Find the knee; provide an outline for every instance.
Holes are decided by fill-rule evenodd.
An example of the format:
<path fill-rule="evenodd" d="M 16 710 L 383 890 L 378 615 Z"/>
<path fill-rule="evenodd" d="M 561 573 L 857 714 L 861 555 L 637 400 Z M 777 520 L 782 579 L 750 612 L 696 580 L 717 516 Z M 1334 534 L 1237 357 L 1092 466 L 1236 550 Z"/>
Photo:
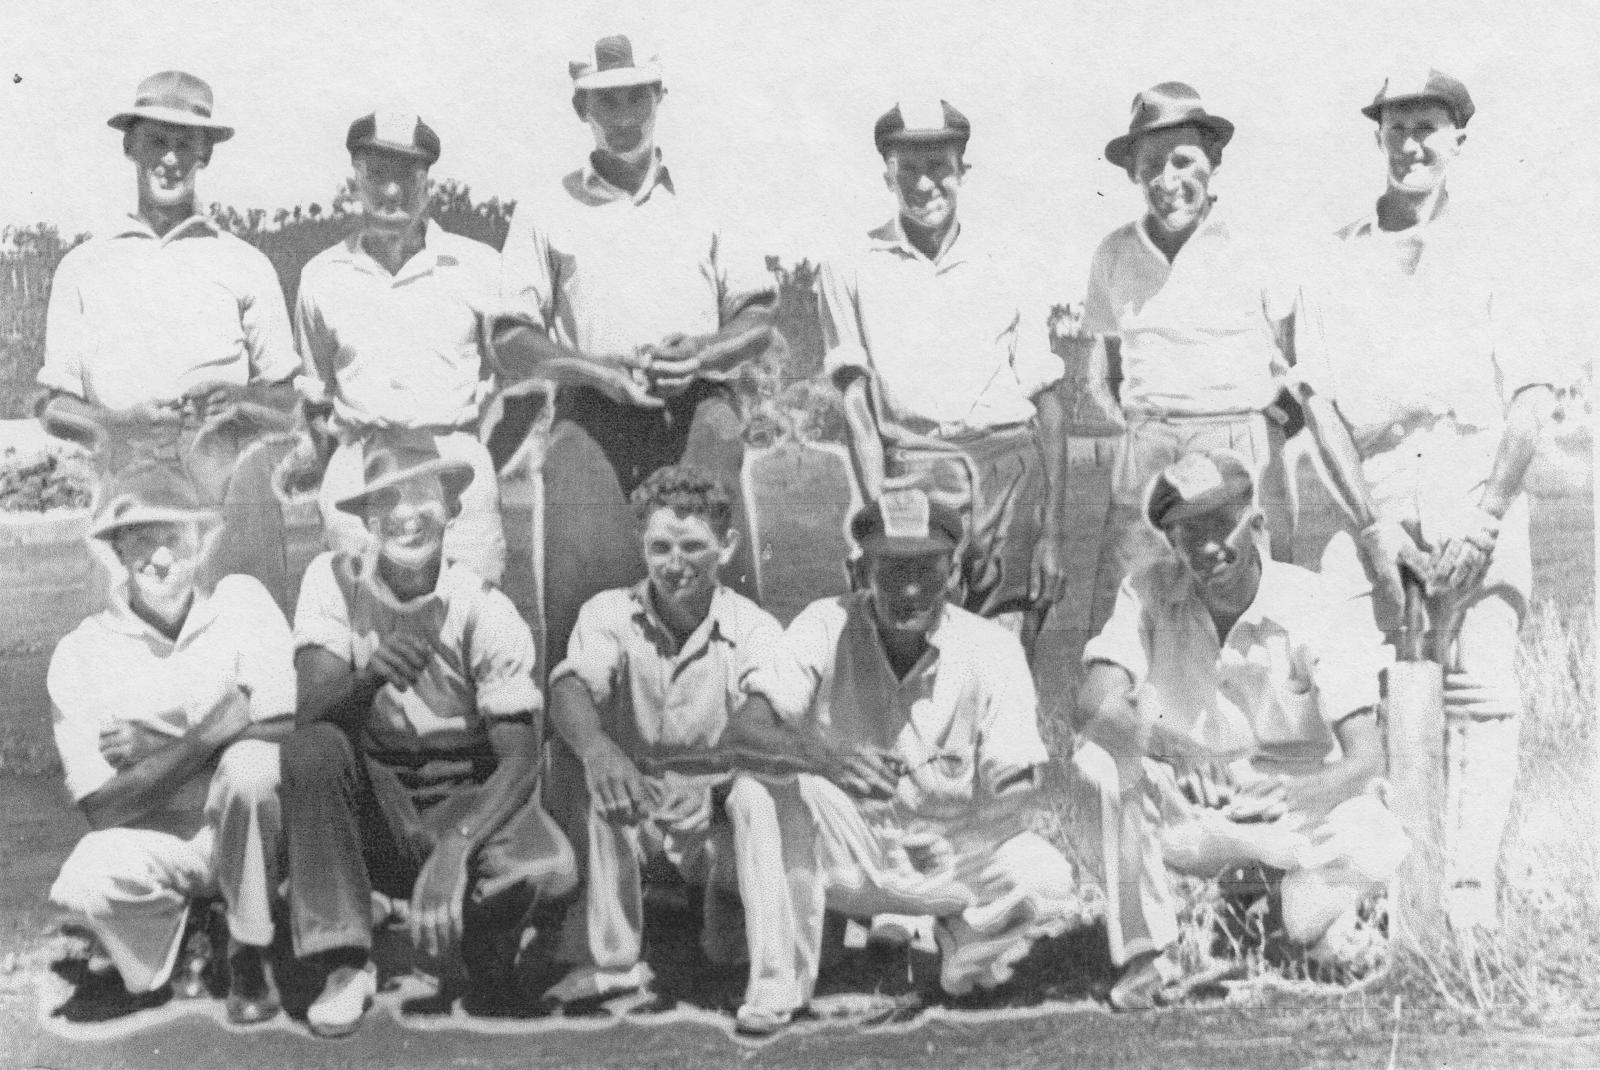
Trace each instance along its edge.
<path fill-rule="evenodd" d="M 276 798 L 280 780 L 280 758 L 278 744 L 258 740 L 242 740 L 231 745 L 225 750 L 219 763 L 216 775 L 229 796 L 254 801 L 262 801 Z"/>
<path fill-rule="evenodd" d="M 1077 885 L 1072 865 L 1063 853 L 1037 833 L 1024 832 L 1004 842 L 996 852 L 996 860 L 1014 886 L 1026 890 L 1057 895 L 1070 894 Z"/>
<path fill-rule="evenodd" d="M 349 740 L 341 730 L 329 723 L 317 723 L 296 728 L 279 747 L 282 783 L 291 789 L 288 794 L 291 798 L 301 790 L 340 781 L 355 769 L 356 753 Z"/>
<path fill-rule="evenodd" d="M 1097 744 L 1086 740 L 1080 742 L 1072 757 L 1071 764 L 1074 775 L 1104 795 L 1117 795 L 1120 789 L 1117 765 L 1110 753 Z"/>
<path fill-rule="evenodd" d="M 53 905 L 76 914 L 91 918 L 103 917 L 110 913 L 110 895 L 117 878 L 107 863 L 122 853 L 100 832 L 91 832 L 77 845 L 64 864 L 50 890 L 48 898 Z"/>
<path fill-rule="evenodd" d="M 757 779 L 747 776 L 738 776 L 733 782 L 726 800 L 725 809 L 736 830 L 759 824 L 776 827 L 776 804 L 770 791 Z"/>

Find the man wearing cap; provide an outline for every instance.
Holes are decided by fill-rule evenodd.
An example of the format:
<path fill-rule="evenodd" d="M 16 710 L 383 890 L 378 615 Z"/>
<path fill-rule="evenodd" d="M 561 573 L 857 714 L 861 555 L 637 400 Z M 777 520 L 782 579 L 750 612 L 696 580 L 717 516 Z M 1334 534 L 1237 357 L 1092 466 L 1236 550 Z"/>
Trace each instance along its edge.
<path fill-rule="evenodd" d="M 217 145 L 235 132 L 212 117 L 212 89 L 185 71 L 166 71 L 140 82 L 133 107 L 114 115 L 107 124 L 123 133 L 123 151 L 136 173 L 136 209 L 66 254 L 53 277 L 47 314 L 45 359 L 37 380 L 51 391 L 39 415 L 57 433 L 176 443 L 189 459 L 197 442 L 254 412 L 292 409 L 291 379 L 297 363 L 278 276 L 265 256 L 202 213 L 195 185 Z M 239 452 L 229 450 L 219 486 L 201 486 L 203 496 L 222 501 L 228 529 L 202 582 L 238 570 L 261 578 L 282 605 L 289 605 L 280 508 L 270 489 L 271 462 L 233 464 Z"/>
<path fill-rule="evenodd" d="M 940 985 L 953 996 L 1003 983 L 1036 939 L 1059 934 L 1082 917 L 1071 864 L 1030 826 L 1045 749 L 1039 733 L 1035 692 L 1021 645 L 1007 629 L 946 601 L 945 592 L 963 534 L 960 514 L 916 487 L 890 491 L 855 514 L 850 532 L 861 548 L 864 590 L 808 605 L 744 683 L 747 702 L 734 717 L 722 745 L 735 764 L 766 775 L 778 810 L 795 929 L 795 977 L 799 1006 L 809 1001 L 817 978 L 825 908 L 864 918 L 879 914 L 933 915 L 941 960 Z"/>
<path fill-rule="evenodd" d="M 1109 996 L 1115 1009 L 1150 1008 L 1171 969 L 1160 954 L 1178 940 L 1176 908 L 1166 868 L 1209 878 L 1254 862 L 1282 870 L 1282 915 L 1287 937 L 1329 966 L 1349 966 L 1360 901 L 1390 879 L 1409 846 L 1404 833 L 1375 790 L 1386 766 L 1377 718 L 1379 639 L 1364 611 L 1312 572 L 1270 559 L 1250 466 L 1236 453 L 1220 450 L 1188 453 L 1156 475 L 1146 493 L 1146 520 L 1174 552 L 1123 579 L 1111 619 L 1083 652 L 1086 677 L 1077 697 L 1078 726 L 1083 735 L 1073 766 L 1097 798 L 1111 956 L 1123 973 Z"/>
<path fill-rule="evenodd" d="M 897 201 L 897 216 L 869 234 L 865 248 L 851 256 L 824 260 L 820 276 L 821 314 L 827 349 L 826 368 L 844 395 L 853 458 L 864 500 L 874 500 L 886 486 L 916 485 L 963 511 L 970 530 L 952 592 L 963 607 L 987 617 L 1024 613 L 1022 635 L 1029 650 L 1045 611 L 1064 589 L 1065 455 L 1061 407 L 1054 387 L 1065 369 L 1050 349 L 1044 304 L 1023 298 L 1035 286 L 956 217 L 971 123 L 956 108 L 941 100 L 897 105 L 877 120 L 873 141 L 886 162 L 885 182 Z"/>
<path fill-rule="evenodd" d="M 558 390 L 543 459 L 544 502 L 543 533 L 545 643 L 552 662 L 560 660 L 581 605 L 595 594 L 643 578 L 628 495 L 657 468 L 684 462 L 706 470 L 730 486 L 739 486 L 743 453 L 742 422 L 729 385 L 742 364 L 774 345 L 775 284 L 760 255 L 746 255 L 695 196 L 680 192 L 655 142 L 655 123 L 666 92 L 660 63 L 626 36 L 613 34 L 570 64 L 575 114 L 594 132 L 595 148 L 585 165 L 565 176 L 559 189 L 537 190 L 520 199 L 502 254 L 506 296 L 526 313 L 487 332 L 497 363 L 538 376 L 556 359 L 571 359 L 638 375 L 649 395 L 624 401 L 584 386 Z M 749 540 L 743 540 L 725 578 L 735 589 L 754 593 Z M 735 526 L 745 527 L 740 506 Z"/>
<path fill-rule="evenodd" d="M 1117 447 L 1110 506 L 1101 543 L 1091 613 L 1091 633 L 1107 620 L 1121 579 L 1166 552 L 1162 540 L 1144 524 L 1141 497 L 1153 476 L 1188 450 L 1226 448 L 1240 453 L 1258 474 L 1268 465 L 1270 452 L 1265 411 L 1277 395 L 1293 295 L 1272 255 L 1218 206 L 1210 184 L 1235 129 L 1231 121 L 1209 112 L 1192 86 L 1166 81 L 1135 96 L 1128 131 L 1105 145 L 1105 160 L 1124 171 L 1144 196 L 1145 214 L 1108 234 L 1093 254 L 1084 306 L 1083 331 L 1104 337 L 1112 367 L 1120 366 L 1119 400 L 1128 425 Z M 1277 483 L 1263 486 L 1265 502 L 1276 513 Z M 1288 537 L 1288 524 L 1274 516 L 1275 535 Z"/>
<path fill-rule="evenodd" d="M 464 1004 L 469 1013 L 505 1013 L 522 1007 L 517 958 L 536 970 L 547 958 L 559 906 L 575 885 L 572 848 L 537 801 L 542 707 L 531 635 L 507 597 L 469 569 L 443 560 L 445 529 L 476 475 L 468 460 L 442 457 L 432 434 L 419 428 L 381 431 L 364 441 L 364 485 L 335 506 L 362 519 L 374 540 L 361 556 L 328 551 L 310 564 L 300 593 L 294 632 L 299 689 L 295 731 L 282 746 L 292 934 L 296 953 L 326 979 L 306 1018 L 317 1036 L 343 1036 L 355 1031 L 375 991 L 369 903 L 372 891 L 409 900 L 410 934 L 418 950 L 449 965 L 459 955 L 470 985 Z"/>
<path fill-rule="evenodd" d="M 156 1003 L 165 995 L 180 949 L 191 899 L 221 895 L 228 909 L 229 1020 L 247 1025 L 274 1017 L 279 1005 L 269 957 L 279 829 L 277 740 L 293 725 L 294 680 L 288 624 L 266 590 L 252 576 L 227 575 L 208 594 L 195 583 L 205 544 L 216 535 L 217 512 L 203 506 L 191 482 L 173 467 L 146 460 L 121 469 L 102 490 L 91 529 L 94 547 L 116 576 L 105 610 L 88 618 L 57 645 L 47 674 L 55 736 L 68 788 L 93 830 L 76 845 L 50 892 L 51 901 L 81 919 L 98 939 L 116 973 L 90 974 L 88 984 L 116 996 L 119 982 L 136 1006 Z"/>
<path fill-rule="evenodd" d="M 1359 597 L 1371 590 L 1378 626 L 1393 634 L 1399 621 L 1403 570 L 1422 586 L 1445 667 L 1447 912 L 1458 930 L 1496 927 L 1496 861 L 1515 783 L 1522 701 L 1514 666 L 1519 626 L 1531 595 L 1529 507 L 1520 490 L 1541 426 L 1554 408 L 1550 354 L 1567 343 L 1539 308 L 1524 266 L 1544 258 L 1544 250 L 1519 249 L 1526 221 L 1497 221 L 1453 203 L 1446 185 L 1449 170 L 1461 151 L 1475 106 L 1463 82 L 1434 68 L 1418 66 L 1394 71 L 1362 114 L 1377 123 L 1376 142 L 1385 162 L 1386 186 L 1371 214 L 1342 229 L 1318 276 L 1308 281 L 1296 320 L 1307 422 L 1322 429 L 1324 464 L 1356 522 L 1349 530 L 1307 539 L 1308 559 Z"/>

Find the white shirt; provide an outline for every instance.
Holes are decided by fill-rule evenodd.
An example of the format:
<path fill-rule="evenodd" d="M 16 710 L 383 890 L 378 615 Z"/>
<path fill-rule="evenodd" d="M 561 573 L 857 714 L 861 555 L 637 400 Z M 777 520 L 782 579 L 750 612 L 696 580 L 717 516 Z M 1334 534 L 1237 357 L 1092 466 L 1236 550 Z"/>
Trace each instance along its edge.
<path fill-rule="evenodd" d="M 885 418 L 916 432 L 953 435 L 1025 423 L 1036 415 L 1032 397 L 1063 377 L 1064 363 L 1050 350 L 1046 307 L 1023 298 L 1029 288 L 1020 273 L 962 228 L 937 261 L 929 260 L 906 239 L 899 216 L 870 233 L 867 246 L 856 254 L 824 261 L 820 276 L 820 304 L 828 374 L 853 366 L 876 374 Z"/>
<path fill-rule="evenodd" d="M 966 815 L 1010 775 L 1048 760 L 1038 727 L 1036 695 L 1023 651 L 1017 639 L 1003 627 L 953 605 L 945 606 L 941 622 L 928 637 L 929 647 L 903 680 L 896 677 L 886 658 L 865 593 L 814 601 L 791 622 L 781 645 L 746 678 L 745 691 L 764 696 L 785 721 L 814 723 L 832 738 L 891 750 L 913 770 L 900 781 L 895 806 L 904 816 L 956 819 Z"/>
<path fill-rule="evenodd" d="M 262 253 L 202 216 L 194 216 L 158 237 L 145 221 L 130 215 L 65 255 L 54 274 L 47 313 L 45 362 L 37 377 L 40 384 L 112 409 L 177 399 L 189 388 L 212 380 L 237 384 L 286 381 L 298 367 L 282 292 L 273 266 Z"/>
<path fill-rule="evenodd" d="M 519 200 L 502 253 L 503 287 L 506 298 L 553 332 L 555 339 L 588 354 L 631 354 L 641 345 L 657 343 L 672 332 L 690 335 L 714 333 L 755 294 L 770 294 L 776 285 L 762 258 L 737 248 L 704 207 L 680 197 L 660 159 L 636 195 L 617 188 L 598 175 L 589 165 L 564 177 L 560 191 L 541 190 Z"/>
<path fill-rule="evenodd" d="M 1263 410 L 1278 393 L 1275 378 L 1284 368 L 1278 339 L 1293 302 L 1294 285 L 1282 277 L 1283 267 L 1258 244 L 1240 239 L 1216 205 L 1171 262 L 1151 241 L 1142 218 L 1119 227 L 1104 239 L 1093 255 L 1085 303 L 1083 331 L 1119 337 L 1122 371 L 1120 398 L 1125 408 L 1194 415 L 1238 414 Z"/>
<path fill-rule="evenodd" d="M 296 303 L 295 330 L 304 364 L 296 387 L 310 400 L 332 399 L 336 420 L 343 427 L 474 427 L 490 388 L 484 376 L 477 338 L 477 315 L 499 312 L 499 265 L 495 250 L 484 244 L 446 231 L 430 220 L 426 225 L 424 246 L 393 275 L 361 247 L 359 232 L 316 256 L 303 269 Z"/>
<path fill-rule="evenodd" d="M 127 603 L 126 580 L 113 591 L 110 607 L 88 618 L 59 642 L 52 656 L 47 678 L 56 742 L 69 792 L 78 801 L 105 786 L 117 773 L 99 752 L 100 729 L 116 722 L 134 722 L 177 740 L 202 720 L 231 687 L 247 691 L 252 719 L 260 721 L 294 714 L 296 683 L 289 626 L 267 590 L 254 577 L 238 574 L 222 578 L 208 598 L 198 592 L 176 641 L 167 638 L 135 614 Z M 210 776 L 208 770 L 185 783 L 164 810 L 197 813 L 204 807 Z"/>
<path fill-rule="evenodd" d="M 1317 573 L 1264 558 L 1260 587 L 1253 602 L 1222 640 L 1188 573 L 1178 560 L 1161 560 L 1124 579 L 1111 616 L 1101 633 L 1086 644 L 1082 663 L 1106 662 L 1124 668 L 1132 678 L 1141 715 L 1158 718 L 1165 729 L 1186 737 L 1199 750 L 1217 759 L 1267 755 L 1286 758 L 1322 758 L 1335 746 L 1331 728 L 1348 715 L 1377 705 L 1381 639 L 1363 603 L 1345 598 Z"/>

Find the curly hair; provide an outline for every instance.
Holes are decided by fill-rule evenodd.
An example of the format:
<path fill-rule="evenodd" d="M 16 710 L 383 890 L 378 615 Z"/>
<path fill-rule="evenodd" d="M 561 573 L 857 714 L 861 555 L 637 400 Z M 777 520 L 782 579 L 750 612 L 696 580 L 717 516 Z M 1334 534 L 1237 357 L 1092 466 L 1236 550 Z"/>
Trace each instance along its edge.
<path fill-rule="evenodd" d="M 734 509 L 733 498 L 723 483 L 708 473 L 690 464 L 664 467 L 655 472 L 631 493 L 630 501 L 639 524 L 643 526 L 654 512 L 661 508 L 669 508 L 678 516 L 702 516 L 719 538 L 725 537 L 731 527 Z"/>

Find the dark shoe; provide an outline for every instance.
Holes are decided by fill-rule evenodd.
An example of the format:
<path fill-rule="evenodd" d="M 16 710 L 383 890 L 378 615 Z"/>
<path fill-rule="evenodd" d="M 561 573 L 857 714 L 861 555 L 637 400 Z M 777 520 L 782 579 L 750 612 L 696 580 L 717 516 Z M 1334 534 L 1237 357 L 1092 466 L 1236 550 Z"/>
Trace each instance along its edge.
<path fill-rule="evenodd" d="M 52 1011 L 52 1015 L 79 1024 L 109 1021 L 162 1005 L 173 997 L 171 986 L 163 986 L 153 991 L 135 994 L 128 991 L 119 973 L 114 969 L 102 971 L 84 970 L 75 974 L 75 987 L 72 996 Z"/>
<path fill-rule="evenodd" d="M 218 964 L 216 951 L 219 940 L 218 923 L 222 920 L 210 901 L 196 901 L 191 904 L 182 948 L 172 974 L 171 985 L 173 997 L 181 999 L 210 998 Z"/>
<path fill-rule="evenodd" d="M 281 1001 L 270 964 L 270 949 L 253 947 L 230 941 L 230 952 L 228 957 L 229 983 L 226 1005 L 227 1019 L 235 1025 L 252 1025 L 272 1020 L 281 1010 Z"/>

